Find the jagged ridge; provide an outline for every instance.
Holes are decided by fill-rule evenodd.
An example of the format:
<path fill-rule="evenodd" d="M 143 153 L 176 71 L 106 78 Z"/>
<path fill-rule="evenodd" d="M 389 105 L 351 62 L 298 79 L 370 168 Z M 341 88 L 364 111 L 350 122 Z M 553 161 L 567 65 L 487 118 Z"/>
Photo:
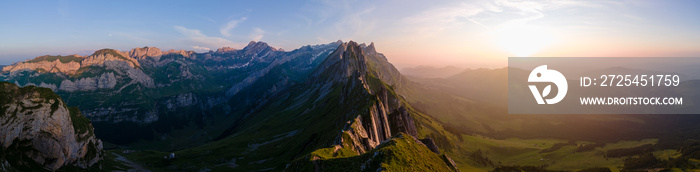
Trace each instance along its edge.
<path fill-rule="evenodd" d="M 287 170 L 295 171 L 299 170 L 304 171 L 299 165 L 304 166 L 305 162 L 310 162 L 316 171 L 332 170 L 334 166 L 339 167 L 336 161 L 319 161 L 323 159 L 346 158 L 361 155 L 366 156 L 365 153 L 372 152 L 381 144 L 388 141 L 394 136 L 404 137 L 400 133 L 404 133 L 413 138 L 418 136 L 418 130 L 411 114 L 406 109 L 411 107 L 396 94 L 393 87 L 388 85 L 376 75 L 382 75 L 398 85 L 400 75 L 392 75 L 392 73 L 382 73 L 386 71 L 391 71 L 391 69 L 378 69 L 385 66 L 379 66 L 389 62 L 377 53 L 373 44 L 369 46 L 359 45 L 352 41 L 342 45 L 322 63 L 318 70 L 313 75 L 312 82 L 316 85 L 338 84 L 343 86 L 340 93 L 341 105 L 346 104 L 358 105 L 362 107 L 343 115 L 350 118 L 332 143 L 333 147 L 316 150 L 310 154 L 294 161 Z M 436 165 L 452 170 L 456 170 L 454 163 L 447 163 L 441 162 Z M 427 150 L 432 150 L 427 147 L 436 148 L 432 141 L 429 147 L 417 141 L 405 143 L 410 145 L 419 143 Z M 379 163 L 375 163 L 372 169 L 386 169 L 386 167 L 378 167 L 382 160 L 378 159 Z M 332 163 L 331 168 L 324 168 L 324 165 L 317 165 L 320 163 Z M 417 165 L 413 170 L 420 170 L 423 166 Z M 440 152 L 434 149 L 435 157 Z M 363 166 L 370 164 L 369 159 Z M 410 159 L 419 157 L 401 157 Z M 370 101 L 361 101 L 368 98 Z M 451 159 L 443 155 L 447 159 Z"/>
<path fill-rule="evenodd" d="M 205 126 L 228 125 L 237 118 L 249 112 L 252 106 L 263 104 L 276 94 L 295 84 L 305 81 L 308 74 L 333 50 L 341 43 L 336 42 L 324 45 L 306 46 L 289 52 L 274 48 L 263 42 L 252 42 L 241 50 L 222 48 L 216 52 L 196 53 L 190 51 L 176 50 L 162 51 L 155 47 L 135 48 L 128 52 L 107 49 L 99 50 L 89 56 L 74 60 L 52 60 L 48 58 L 39 58 L 7 66 L 5 71 L 0 74 L 0 79 L 12 82 L 18 85 L 35 85 L 52 89 L 65 98 L 68 104 L 80 107 L 84 114 L 93 121 L 101 137 L 107 141 L 125 145 L 140 139 L 152 140 L 162 134 L 181 129 L 185 126 L 195 126 L 201 130 L 193 133 L 208 133 L 216 136 L 220 131 L 204 130 Z M 201 144 L 209 140 L 208 135 L 195 137 L 183 136 L 162 141 L 167 143 L 168 147 L 155 146 L 159 149 L 179 149 L 182 145 Z M 128 135 L 120 134 L 146 130 L 155 132 L 142 132 Z M 73 65 L 72 68 L 65 68 L 60 65 Z M 43 70 L 43 68 L 54 69 L 53 71 Z M 171 145 L 171 141 L 181 143 Z"/>

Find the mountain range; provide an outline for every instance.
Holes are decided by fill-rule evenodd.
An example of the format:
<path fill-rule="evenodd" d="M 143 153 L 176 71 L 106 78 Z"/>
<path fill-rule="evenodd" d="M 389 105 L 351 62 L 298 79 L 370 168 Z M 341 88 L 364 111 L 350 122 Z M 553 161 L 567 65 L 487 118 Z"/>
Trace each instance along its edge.
<path fill-rule="evenodd" d="M 304 170 L 312 166 L 316 170 L 330 170 L 340 167 L 335 160 L 354 157 L 367 161 L 354 167 L 365 169 L 404 169 L 413 157 L 401 157 L 407 160 L 387 167 L 382 163 L 396 156 L 390 151 L 406 151 L 423 155 L 429 153 L 431 158 L 414 168 L 458 170 L 452 159 L 439 151 L 433 140 L 422 133 L 420 122 L 430 118 L 415 111 L 396 91 L 396 87 L 408 82 L 373 45 L 337 41 L 327 44 L 302 47 L 292 51 L 281 51 L 262 42 L 252 42 L 240 51 L 225 47 L 205 53 L 169 50 L 165 52 L 153 47 L 135 48 L 128 52 L 109 49 L 99 50 L 89 56 L 43 56 L 4 67 L 1 79 L 21 86 L 34 85 L 51 89 L 61 96 L 69 106 L 77 106 L 94 125 L 96 135 L 111 145 L 163 151 L 174 151 L 181 157 L 189 157 L 188 152 L 202 148 L 231 149 L 237 150 L 226 154 L 212 153 L 205 158 L 215 158 L 222 162 L 201 160 L 204 164 L 167 165 L 166 169 L 187 169 L 219 167 L 222 164 L 206 164 L 215 162 L 229 165 L 261 158 L 252 165 L 238 168 L 249 169 L 268 167 L 276 169 Z M 377 146 L 389 152 L 380 156 Z M 371 157 L 359 156 L 369 152 L 377 154 Z M 243 161 L 231 156 L 240 156 Z M 413 149 L 404 150 L 406 145 Z"/>
<path fill-rule="evenodd" d="M 686 148 L 699 147 L 684 133 L 700 133 L 694 122 L 700 119 L 691 115 L 674 117 L 643 115 L 507 115 L 508 72 L 526 76 L 528 71 L 515 68 L 489 69 L 467 69 L 457 73 L 450 68 L 440 69 L 421 68 L 416 76 L 403 76 L 373 44 L 337 41 L 325 44 L 306 46 L 290 51 L 272 47 L 263 42 L 250 42 L 244 49 L 222 48 L 204 53 L 180 50 L 163 51 L 154 47 L 135 48 L 128 51 L 101 49 L 88 56 L 42 56 L 3 67 L 0 77 L 8 89 L 37 90 L 43 95 L 57 95 L 53 102 L 61 102 L 68 109 L 55 112 L 95 126 L 82 130 L 95 135 L 89 139 L 100 155 L 78 160 L 70 159 L 61 164 L 42 163 L 26 165 L 52 171 L 73 167 L 91 170 L 122 171 L 133 169 L 147 169 L 155 171 L 413 171 L 532 170 L 580 170 L 603 166 L 610 169 L 639 170 L 672 163 L 689 162 L 694 152 Z M 633 166 L 652 151 L 652 158 L 665 158 L 669 161 L 654 161 L 655 166 Z M 22 101 L 33 98 L 13 93 L 7 98 Z M 8 159 L 11 169 L 23 169 L 15 159 Z M 86 145 L 84 138 L 69 142 L 74 145 Z M 596 162 L 579 164 L 583 155 Z M 642 149 L 620 156 L 615 152 Z M 7 123 L 14 125 L 33 120 L 28 119 Z M 681 93 L 693 88 L 683 87 L 676 91 Z M 647 143 L 655 145 L 653 150 L 643 146 Z M 7 109 L 1 109 L 6 115 L 14 113 Z M 44 110 L 31 113 L 51 114 Z"/>
<path fill-rule="evenodd" d="M 108 49 L 99 50 L 89 56 L 72 55 L 68 56 L 43 56 L 4 67 L 2 79 L 21 86 L 32 85 L 50 88 L 66 100 L 68 106 L 78 106 L 89 119 L 95 124 L 98 134 L 111 136 L 102 139 L 111 142 L 121 144 L 133 143 L 139 140 L 180 140 L 184 138 L 170 137 L 166 134 L 188 125 L 209 134 L 190 138 L 185 140 L 189 145 L 193 141 L 217 136 L 216 129 L 206 127 L 230 125 L 230 121 L 248 113 L 253 106 L 265 102 L 267 98 L 293 84 L 303 81 L 306 75 L 341 43 L 337 42 L 322 45 L 308 46 L 289 52 L 280 51 L 262 42 L 252 42 L 240 51 L 225 47 L 206 53 L 178 50 L 162 51 L 154 47 L 135 48 L 127 52 Z M 153 130 L 153 133 L 133 134 L 144 130 Z M 182 146 L 176 143 L 174 147 Z"/>

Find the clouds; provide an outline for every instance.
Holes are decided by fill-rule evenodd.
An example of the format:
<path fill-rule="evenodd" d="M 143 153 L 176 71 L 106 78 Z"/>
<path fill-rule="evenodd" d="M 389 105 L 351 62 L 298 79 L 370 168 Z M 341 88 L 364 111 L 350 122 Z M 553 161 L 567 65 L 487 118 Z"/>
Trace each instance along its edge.
<path fill-rule="evenodd" d="M 256 41 L 260 41 L 263 37 L 265 33 L 265 31 L 260 28 L 256 28 L 258 27 L 254 28 L 252 32 L 251 32 L 249 37 L 250 37 L 251 40 Z"/>
<path fill-rule="evenodd" d="M 316 32 L 316 36 L 322 39 L 326 39 L 330 40 L 337 39 L 354 39 L 371 37 L 373 31 L 377 30 L 377 25 L 382 24 L 377 21 L 382 17 L 376 17 L 375 14 L 378 10 L 374 2 L 361 2 L 354 0 L 343 1 L 322 0 L 318 1 L 314 1 L 301 10 L 306 14 L 299 17 L 302 23 L 307 23 L 307 27 L 310 29 L 323 30 L 323 32 Z"/>
<path fill-rule="evenodd" d="M 192 29 L 176 25 L 172 27 L 186 38 L 184 39 L 191 45 L 196 45 L 191 47 L 196 50 L 205 51 L 211 50 L 209 47 L 222 47 L 226 46 L 231 47 L 242 47 L 246 44 L 239 43 L 235 43 L 237 42 L 260 41 L 264 36 L 266 32 L 262 28 L 256 27 L 252 28 L 247 38 L 243 38 L 246 36 L 235 36 L 231 32 L 232 29 L 236 28 L 238 24 L 246 20 L 246 17 L 243 17 L 237 20 L 232 20 L 222 26 L 219 31 L 222 35 L 228 37 L 226 38 L 205 35 L 203 32 L 197 29 Z M 238 38 L 236 42 L 229 40 L 232 38 Z"/>
<path fill-rule="evenodd" d="M 211 50 L 210 48 L 197 46 L 192 46 L 192 48 L 196 51 L 207 51 Z"/>
<path fill-rule="evenodd" d="M 248 19 L 246 17 L 242 17 L 242 18 L 234 20 L 232 20 L 228 22 L 223 26 L 219 30 L 222 35 L 226 37 L 230 37 L 232 34 L 229 32 L 233 29 L 240 23 Z"/>
<path fill-rule="evenodd" d="M 403 18 L 401 23 L 416 29 L 415 32 L 419 32 L 423 33 L 430 32 L 440 32 L 448 29 L 459 28 L 474 26 L 483 28 L 489 30 L 500 25 L 515 24 L 515 23 L 522 24 L 543 18 L 550 12 L 566 8 L 574 7 L 595 8 L 604 8 L 607 4 L 595 4 L 594 2 L 582 1 L 522 1 L 499 0 L 495 1 L 485 1 L 463 2 L 447 4 L 429 9 L 415 15 Z"/>
<path fill-rule="evenodd" d="M 211 37 L 204 34 L 199 30 L 186 28 L 182 26 L 174 26 L 174 29 L 186 37 L 187 40 L 193 42 L 191 43 L 202 44 L 211 47 L 224 47 L 222 46 L 239 47 L 238 44 L 237 44 L 230 40 L 224 38 L 216 37 Z"/>
<path fill-rule="evenodd" d="M 498 11 L 499 9 L 492 6 L 481 6 L 465 3 L 460 3 L 455 5 L 449 5 L 426 10 L 416 15 L 408 17 L 402 19 L 403 24 L 411 26 L 416 29 L 416 32 L 427 33 L 437 32 L 461 25 L 460 19 L 464 19 L 481 27 L 489 28 L 472 17 L 482 13 L 486 10 Z"/>

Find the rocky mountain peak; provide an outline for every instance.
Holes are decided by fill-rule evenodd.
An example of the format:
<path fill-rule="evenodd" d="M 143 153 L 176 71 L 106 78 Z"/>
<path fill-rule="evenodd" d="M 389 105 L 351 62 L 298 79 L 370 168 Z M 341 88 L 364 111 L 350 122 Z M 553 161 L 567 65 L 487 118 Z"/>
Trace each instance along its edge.
<path fill-rule="evenodd" d="M 90 56 L 108 55 L 111 55 L 115 57 L 120 57 L 124 58 L 129 57 L 129 55 L 123 52 L 114 49 L 104 48 L 106 49 L 101 49 L 96 51 L 91 55 Z"/>
<path fill-rule="evenodd" d="M 359 44 L 353 41 L 349 42 L 340 44 L 336 50 L 328 56 L 324 62 L 323 62 L 312 76 L 317 77 L 323 75 L 329 76 L 330 81 L 337 82 L 346 82 L 348 77 L 353 75 L 357 75 L 363 78 L 367 71 L 367 64 L 365 60 L 365 56 L 362 49 Z"/>
<path fill-rule="evenodd" d="M 128 56 L 134 58 L 140 59 L 148 57 L 153 57 L 160 56 L 164 53 L 161 50 L 155 47 L 151 47 L 145 46 L 147 47 L 139 48 L 135 48 L 130 51 Z"/>
<path fill-rule="evenodd" d="M 125 52 L 120 51 L 112 49 L 103 49 L 95 51 L 92 55 L 91 55 L 86 58 L 82 61 L 81 62 L 81 67 L 85 66 L 89 66 L 96 65 L 103 66 L 105 62 L 110 61 L 123 61 L 127 63 L 130 67 L 140 67 L 140 65 L 137 59 L 132 58 Z"/>
<path fill-rule="evenodd" d="M 219 54 L 231 52 L 236 50 L 235 48 L 227 47 L 223 47 L 218 49 L 217 48 L 216 53 L 220 53 Z"/>
<path fill-rule="evenodd" d="M 402 101 L 396 90 L 378 76 L 385 75 L 383 72 L 388 70 L 373 69 L 391 66 L 370 66 L 381 63 L 373 54 L 368 54 L 365 50 L 374 50 L 374 44 L 371 48 L 364 44 L 350 41 L 341 44 L 324 60 L 312 75 L 309 81 L 313 88 L 318 88 L 322 95 L 330 94 L 331 87 L 339 86 L 340 91 L 336 93 L 340 100 L 339 106 L 343 107 L 356 105 L 356 109 L 337 114 L 346 117 L 342 128 L 331 145 L 336 149 L 349 149 L 358 155 L 370 152 L 382 143 L 401 133 L 405 133 L 411 136 L 417 136 L 418 130 L 412 113 Z M 323 106 L 332 106 L 331 103 Z"/>
<path fill-rule="evenodd" d="M 243 48 L 244 51 L 249 50 L 259 50 L 268 49 L 268 48 L 272 50 L 273 51 L 277 51 L 279 50 L 275 48 L 270 46 L 265 42 L 260 41 L 256 42 L 255 41 L 251 41 L 247 46 Z"/>
<path fill-rule="evenodd" d="M 162 53 L 165 54 L 177 54 L 181 55 L 185 57 L 192 57 L 190 56 L 196 52 L 192 51 L 187 51 L 180 49 L 182 50 L 177 50 L 172 49 L 168 50 L 169 51 Z"/>
<path fill-rule="evenodd" d="M 366 49 L 365 47 L 365 51 L 369 52 L 373 52 L 376 53 L 376 51 L 375 46 L 373 42 L 371 42 L 371 43 Z"/>
<path fill-rule="evenodd" d="M 1 72 L 10 72 L 26 70 L 33 70 L 41 72 L 46 72 L 57 73 L 59 72 L 68 74 L 72 74 L 76 72 L 80 67 L 80 62 L 85 59 L 85 57 L 77 55 L 62 56 L 60 55 L 56 56 L 46 55 L 44 56 L 40 56 L 30 60 L 27 60 L 23 62 L 19 62 L 12 65 L 3 67 Z"/>

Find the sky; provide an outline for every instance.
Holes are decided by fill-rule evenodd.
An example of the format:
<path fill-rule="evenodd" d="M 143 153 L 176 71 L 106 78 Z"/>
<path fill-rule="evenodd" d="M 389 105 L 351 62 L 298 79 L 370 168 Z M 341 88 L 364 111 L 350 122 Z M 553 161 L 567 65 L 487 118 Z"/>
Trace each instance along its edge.
<path fill-rule="evenodd" d="M 580 0 L 549 1 L 469 0 L 454 1 L 450 0 L 421 1 L 405 0 L 367 1 L 348 0 L 342 1 L 320 0 L 295 1 L 152 1 L 0 1 L 0 66 L 44 55 L 88 55 L 98 49 L 111 48 L 125 51 L 138 47 L 157 47 L 163 50 L 180 49 L 204 52 L 226 46 L 241 49 L 251 41 L 261 41 L 288 51 L 307 45 L 325 44 L 339 40 L 369 43 L 374 42 L 378 51 L 385 54 L 391 63 L 400 68 L 419 66 L 502 67 L 507 65 L 507 57 L 522 56 L 563 57 L 618 57 L 645 56 L 700 57 L 700 1 L 687 0 L 669 1 L 638 0 L 634 1 Z"/>

